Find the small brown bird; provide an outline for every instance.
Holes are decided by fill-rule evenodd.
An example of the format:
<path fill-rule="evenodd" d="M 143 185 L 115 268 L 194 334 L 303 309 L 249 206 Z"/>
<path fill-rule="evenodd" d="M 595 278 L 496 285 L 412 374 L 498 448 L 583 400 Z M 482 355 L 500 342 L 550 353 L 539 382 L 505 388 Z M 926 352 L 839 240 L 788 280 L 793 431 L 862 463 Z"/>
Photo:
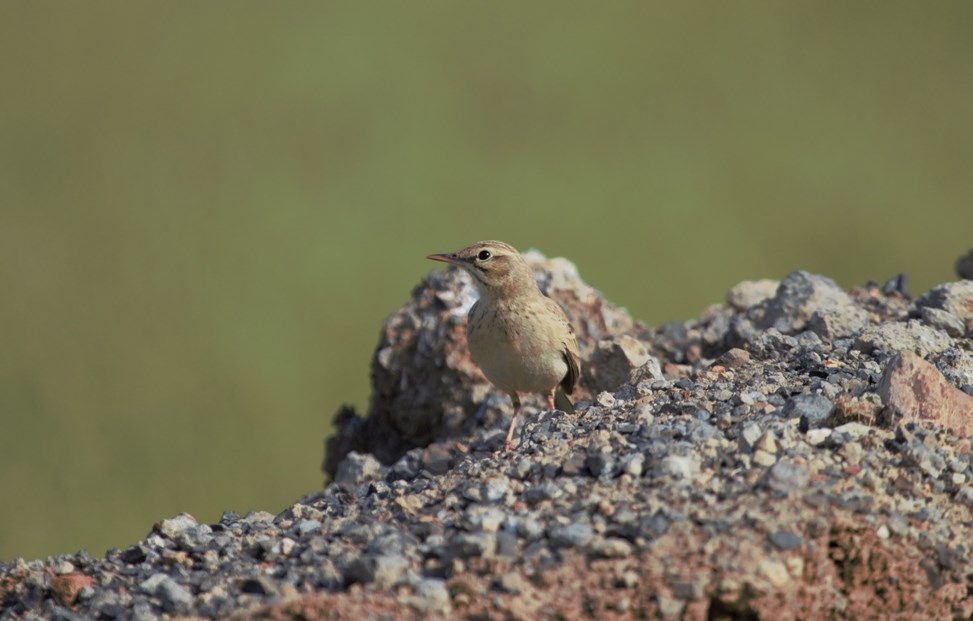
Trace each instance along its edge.
<path fill-rule="evenodd" d="M 573 391 L 580 374 L 580 355 L 573 329 L 561 306 L 541 292 L 527 263 L 517 250 L 505 243 L 497 241 L 481 241 L 455 253 L 428 255 L 429 259 L 457 265 L 469 273 L 478 287 L 480 298 L 469 311 L 467 335 L 470 353 L 488 379 L 496 386 L 509 394 L 513 402 L 514 412 L 505 438 L 505 449 L 510 449 L 514 427 L 521 408 L 519 393 L 543 393 L 550 409 L 555 410 L 555 397 L 560 408 L 568 412 L 574 411 L 570 401 L 565 395 Z"/>

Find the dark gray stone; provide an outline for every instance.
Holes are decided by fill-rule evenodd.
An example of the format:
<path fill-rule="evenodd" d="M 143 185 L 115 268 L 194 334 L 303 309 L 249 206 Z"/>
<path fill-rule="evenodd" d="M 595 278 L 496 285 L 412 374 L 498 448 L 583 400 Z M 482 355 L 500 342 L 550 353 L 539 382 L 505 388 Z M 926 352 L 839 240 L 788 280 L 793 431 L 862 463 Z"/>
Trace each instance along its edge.
<path fill-rule="evenodd" d="M 799 418 L 799 429 L 804 432 L 811 429 L 824 427 L 834 410 L 834 403 L 825 396 L 820 394 L 801 394 L 793 397 L 787 401 L 781 411 L 781 417 L 788 419 Z"/>
<path fill-rule="evenodd" d="M 798 535 L 790 531 L 784 530 L 780 530 L 774 532 L 769 535 L 769 540 L 778 548 L 782 550 L 789 550 L 801 546 L 803 542 L 802 538 Z"/>
<path fill-rule="evenodd" d="M 782 280 L 773 298 L 766 302 L 766 313 L 758 325 L 764 328 L 773 328 L 785 335 L 802 331 L 814 313 L 824 314 L 852 306 L 852 299 L 832 279 L 802 271 L 797 271 L 790 274 Z"/>
<path fill-rule="evenodd" d="M 594 533 L 590 524 L 576 522 L 566 525 L 555 526 L 551 528 L 548 535 L 552 545 L 556 547 L 582 547 L 588 543 L 592 538 Z"/>

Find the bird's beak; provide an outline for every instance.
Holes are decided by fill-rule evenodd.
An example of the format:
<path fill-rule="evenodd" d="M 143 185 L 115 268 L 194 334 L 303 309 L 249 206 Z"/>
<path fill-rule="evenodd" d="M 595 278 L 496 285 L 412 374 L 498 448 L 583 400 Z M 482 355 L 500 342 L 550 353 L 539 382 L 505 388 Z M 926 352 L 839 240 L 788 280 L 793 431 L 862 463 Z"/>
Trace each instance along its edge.
<path fill-rule="evenodd" d="M 447 254 L 436 254 L 428 255 L 426 259 L 448 263 L 455 264 L 461 263 L 457 256 L 453 253 L 449 253 Z"/>

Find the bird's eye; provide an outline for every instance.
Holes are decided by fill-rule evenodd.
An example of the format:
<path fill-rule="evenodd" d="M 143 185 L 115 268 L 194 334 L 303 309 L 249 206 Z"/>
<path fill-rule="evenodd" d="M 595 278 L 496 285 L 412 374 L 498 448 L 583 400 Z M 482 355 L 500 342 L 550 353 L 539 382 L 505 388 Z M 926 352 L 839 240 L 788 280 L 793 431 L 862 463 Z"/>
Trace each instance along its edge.
<path fill-rule="evenodd" d="M 483 261 L 487 260 L 488 259 L 492 256 L 490 252 L 486 250 L 481 250 L 478 254 L 477 256 L 478 260 Z"/>

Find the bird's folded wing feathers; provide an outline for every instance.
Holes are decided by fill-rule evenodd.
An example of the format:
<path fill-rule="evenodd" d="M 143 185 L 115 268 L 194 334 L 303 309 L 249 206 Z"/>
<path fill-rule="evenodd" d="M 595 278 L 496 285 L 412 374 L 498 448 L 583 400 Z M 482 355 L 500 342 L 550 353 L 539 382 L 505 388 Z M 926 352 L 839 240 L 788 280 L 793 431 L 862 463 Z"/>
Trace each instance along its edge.
<path fill-rule="evenodd" d="M 580 352 L 575 335 L 573 327 L 567 317 L 563 310 L 557 302 L 550 298 L 545 298 L 548 305 L 554 314 L 560 318 L 566 329 L 566 335 L 562 343 L 563 348 L 562 354 L 567 365 L 568 369 L 567 373 L 560 384 L 565 393 L 571 394 L 577 384 L 580 374 Z"/>
<path fill-rule="evenodd" d="M 566 340 L 563 355 L 568 367 L 568 371 L 560 385 L 567 394 L 571 394 L 577 384 L 580 374 L 580 356 L 577 343 L 572 333 L 569 339 Z"/>

